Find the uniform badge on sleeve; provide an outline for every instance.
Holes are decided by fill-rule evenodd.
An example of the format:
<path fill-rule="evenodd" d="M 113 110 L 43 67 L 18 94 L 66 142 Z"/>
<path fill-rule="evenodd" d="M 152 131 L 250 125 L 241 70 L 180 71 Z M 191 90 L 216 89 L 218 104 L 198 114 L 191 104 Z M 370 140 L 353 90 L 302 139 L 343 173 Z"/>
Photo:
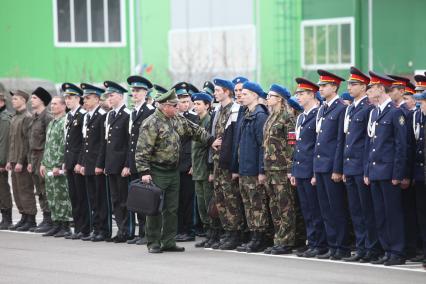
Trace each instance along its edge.
<path fill-rule="evenodd" d="M 405 123 L 405 118 L 402 116 L 400 116 L 399 121 L 399 122 L 402 127 Z"/>

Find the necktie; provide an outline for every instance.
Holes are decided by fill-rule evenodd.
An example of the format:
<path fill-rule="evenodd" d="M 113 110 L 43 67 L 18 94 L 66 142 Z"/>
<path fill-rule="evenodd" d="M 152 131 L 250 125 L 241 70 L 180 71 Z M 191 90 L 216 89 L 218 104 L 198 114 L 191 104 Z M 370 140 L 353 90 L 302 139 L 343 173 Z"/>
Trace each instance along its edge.
<path fill-rule="evenodd" d="M 326 102 L 323 107 L 323 113 L 324 115 L 327 111 L 328 109 L 328 105 Z"/>
<path fill-rule="evenodd" d="M 109 124 L 111 124 L 111 122 L 115 119 L 115 115 L 116 115 L 115 111 L 113 111 L 110 113 L 109 120 Z"/>
<path fill-rule="evenodd" d="M 90 114 L 87 114 L 86 125 L 88 124 L 91 119 L 91 118 Z"/>
<path fill-rule="evenodd" d="M 352 117 L 353 112 L 355 108 L 355 107 L 353 104 L 349 106 L 349 110 L 348 111 L 349 117 Z"/>
<path fill-rule="evenodd" d="M 382 115 L 381 114 L 381 109 L 382 108 L 378 107 L 378 116 Z"/>
<path fill-rule="evenodd" d="M 306 114 L 304 113 L 302 113 L 300 119 L 299 123 L 298 124 L 299 127 L 302 125 L 306 118 Z"/>
<path fill-rule="evenodd" d="M 137 116 L 137 111 L 135 108 L 132 113 L 132 121 L 136 121 L 135 120 Z"/>

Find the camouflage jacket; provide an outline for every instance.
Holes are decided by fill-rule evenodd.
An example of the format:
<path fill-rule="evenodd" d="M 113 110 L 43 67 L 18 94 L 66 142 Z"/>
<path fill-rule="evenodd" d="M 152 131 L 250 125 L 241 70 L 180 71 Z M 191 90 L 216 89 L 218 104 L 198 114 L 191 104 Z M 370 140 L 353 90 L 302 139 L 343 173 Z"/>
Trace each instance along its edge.
<path fill-rule="evenodd" d="M 0 109 L 0 167 L 5 167 L 7 160 L 7 156 L 9 144 L 9 133 L 11 121 L 11 115 L 7 110 L 5 106 L 3 109 Z"/>
<path fill-rule="evenodd" d="M 136 153 L 135 158 L 137 171 L 143 175 L 150 174 L 152 167 L 163 170 L 174 170 L 178 168 L 179 157 L 181 142 L 181 137 L 186 135 L 192 137 L 192 139 L 209 145 L 213 142 L 213 138 L 207 131 L 180 115 L 172 118 L 168 118 L 157 108 L 154 113 L 144 121 L 141 127 L 136 149 Z"/>
<path fill-rule="evenodd" d="M 46 168 L 51 169 L 55 167 L 61 168 L 64 162 L 65 142 L 65 129 L 66 117 L 65 115 L 59 118 L 53 120 L 49 124 L 47 130 L 46 140 L 44 152 L 43 157 L 41 164 L 45 166 Z"/>
<path fill-rule="evenodd" d="M 264 130 L 264 165 L 265 171 L 274 171 L 283 170 L 289 173 L 291 172 L 291 163 L 293 151 L 293 146 L 288 144 L 288 135 L 290 131 L 293 131 L 295 124 L 294 116 L 283 109 L 278 112 L 272 112 L 265 123 Z"/>

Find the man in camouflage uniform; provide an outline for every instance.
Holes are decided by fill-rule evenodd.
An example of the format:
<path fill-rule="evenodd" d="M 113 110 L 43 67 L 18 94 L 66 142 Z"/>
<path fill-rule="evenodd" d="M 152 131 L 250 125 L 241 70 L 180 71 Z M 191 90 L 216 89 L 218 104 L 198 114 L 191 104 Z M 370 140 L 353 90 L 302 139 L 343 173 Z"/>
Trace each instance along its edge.
<path fill-rule="evenodd" d="M 7 160 L 7 156 L 9 144 L 9 132 L 11 121 L 11 115 L 8 111 L 6 107 L 6 99 L 4 94 L 0 93 L 0 207 L 2 215 L 2 220 L 0 224 L 0 230 L 5 230 L 12 225 L 12 200 L 9 183 L 8 182 L 8 173 L 5 168 Z"/>
<path fill-rule="evenodd" d="M 22 215 L 21 220 L 13 226 L 9 227 L 10 230 L 27 231 L 32 227 L 36 226 L 35 217 L 37 211 L 33 183 L 30 175 L 27 170 L 28 138 L 29 129 L 28 129 L 31 119 L 31 114 L 27 111 L 26 104 L 29 98 L 29 94 L 19 90 L 10 94 L 12 94 L 12 104 L 16 112 L 12 119 L 9 135 L 9 147 L 8 162 L 5 168 L 9 171 L 12 171 L 12 186 L 14 199 L 19 211 Z"/>
<path fill-rule="evenodd" d="M 52 224 L 51 216 L 46 196 L 44 179 L 40 177 L 40 163 L 43 156 L 43 153 L 46 135 L 46 130 L 49 123 L 52 119 L 52 115 L 48 112 L 47 107 L 51 100 L 51 96 L 43 87 L 38 87 L 32 94 L 31 99 L 32 109 L 34 113 L 32 119 L 29 136 L 29 143 L 28 164 L 27 169 L 30 174 L 31 172 L 32 179 L 36 189 L 36 193 L 39 198 L 39 202 L 43 215 L 43 220 L 36 228 L 32 228 L 29 230 L 39 233 L 47 232 L 51 228 Z"/>
<path fill-rule="evenodd" d="M 66 121 L 65 110 L 65 99 L 61 96 L 57 96 L 52 99 L 51 106 L 51 110 L 54 118 L 49 124 L 47 130 L 46 140 L 43 158 L 41 162 L 40 171 L 41 176 L 45 178 L 46 191 L 52 219 L 54 224 L 50 230 L 42 236 L 49 236 L 62 237 L 70 233 L 69 220 L 72 217 L 71 212 L 71 204 L 68 191 L 67 180 L 62 170 L 64 166 L 65 138 L 64 130 Z"/>
<path fill-rule="evenodd" d="M 295 204 L 293 191 L 289 184 L 288 175 L 291 171 L 292 146 L 289 133 L 294 126 L 294 116 L 288 112 L 285 101 L 291 96 L 288 90 L 274 83 L 269 90 L 267 103 L 272 112 L 265 123 L 264 132 L 264 166 L 266 178 L 266 190 L 269 200 L 269 206 L 275 231 L 274 240 L 274 246 L 265 250 L 265 253 L 278 254 L 288 254 L 292 252 L 292 248 L 295 244 L 296 225 Z"/>
<path fill-rule="evenodd" d="M 160 253 L 164 251 L 184 251 L 184 248 L 176 246 L 175 240 L 177 228 L 177 216 L 179 193 L 179 174 L 178 165 L 179 159 L 180 139 L 185 135 L 190 136 L 195 140 L 210 145 L 213 139 L 205 130 L 181 116 L 177 114 L 177 104 L 178 102 L 174 88 L 168 92 L 157 97 L 158 108 L 151 116 L 146 119 L 142 125 L 140 133 L 144 133 L 144 135 L 140 135 L 137 144 L 135 160 L 137 169 L 142 175 L 142 182 L 148 183 L 152 181 L 164 191 L 164 207 L 162 213 L 156 216 L 147 216 L 146 225 L 146 234 L 148 249 L 149 253 Z"/>

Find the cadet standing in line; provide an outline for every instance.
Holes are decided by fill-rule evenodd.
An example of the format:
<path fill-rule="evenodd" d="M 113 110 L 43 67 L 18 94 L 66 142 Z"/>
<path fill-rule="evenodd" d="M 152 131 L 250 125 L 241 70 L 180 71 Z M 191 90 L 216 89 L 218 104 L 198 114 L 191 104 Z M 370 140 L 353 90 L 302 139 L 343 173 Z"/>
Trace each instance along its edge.
<path fill-rule="evenodd" d="M 346 207 L 345 190 L 342 180 L 343 168 L 344 133 L 343 128 L 345 106 L 337 94 L 340 84 L 344 79 L 324 70 L 317 70 L 320 77 L 319 83 L 321 95 L 327 100 L 320 109 L 317 116 L 317 139 L 314 154 L 314 172 L 315 172 L 318 196 L 322 216 L 324 220 L 329 248 L 329 252 L 325 254 L 316 256 L 321 259 L 328 259 L 339 260 L 350 255 L 350 251 L 348 241 L 348 212 Z"/>
<path fill-rule="evenodd" d="M 208 159 L 209 149 L 202 143 L 194 141 L 192 143 L 191 157 L 192 159 L 192 178 L 195 184 L 195 191 L 197 200 L 198 210 L 203 227 L 206 234 L 206 239 L 195 244 L 195 247 L 204 247 L 207 243 L 219 241 L 220 233 L 220 223 L 215 219 L 211 218 L 208 214 L 208 209 L 213 193 L 213 188 L 212 183 L 208 181 L 209 171 Z M 194 103 L 194 111 L 198 114 L 200 121 L 199 125 L 207 130 L 210 128 L 210 122 L 211 118 L 209 111 L 213 98 L 206 93 L 200 93 L 202 92 L 192 94 L 192 99 Z"/>
<path fill-rule="evenodd" d="M 107 239 L 108 242 L 122 243 L 127 241 L 131 230 L 130 225 L 130 217 L 127 208 L 128 184 L 128 170 L 127 165 L 129 165 L 128 159 L 129 139 L 129 122 L 130 112 L 127 108 L 124 102 L 123 97 L 127 90 L 115 82 L 109 81 L 105 81 L 103 85 L 107 88 L 105 94 L 108 95 L 108 99 L 111 104 L 112 109 L 108 113 L 106 119 L 106 126 L 105 137 L 106 141 L 105 154 L 105 173 L 108 178 L 110 192 L 113 211 L 118 229 L 117 235 L 110 239 Z"/>
<path fill-rule="evenodd" d="M 288 112 L 286 100 L 291 96 L 289 91 L 285 88 L 274 83 L 270 88 L 267 99 L 268 106 L 270 110 L 270 114 L 264 126 L 264 167 L 266 178 L 265 188 L 269 201 L 269 207 L 275 231 L 274 238 L 274 246 L 267 249 L 263 252 L 274 254 L 288 254 L 292 253 L 292 248 L 295 244 L 296 225 L 295 206 L 295 201 L 293 197 L 293 189 L 289 185 L 288 174 L 291 174 L 291 163 L 293 147 L 290 143 L 289 134 L 294 128 L 294 116 Z"/>
<path fill-rule="evenodd" d="M 251 241 L 245 246 L 241 246 L 237 248 L 238 251 L 255 252 L 261 251 L 265 249 L 268 243 L 266 232 L 270 229 L 271 225 L 269 221 L 269 213 L 265 188 L 266 177 L 264 167 L 263 128 L 269 113 L 267 107 L 259 102 L 259 98 L 265 99 L 264 94 L 265 94 L 260 85 L 254 82 L 247 81 L 243 84 L 242 97 L 242 104 L 247 107 L 241 126 L 240 136 L 238 141 L 239 145 L 239 155 L 238 159 L 239 187 L 245 211 L 248 227 L 251 233 Z"/>
<path fill-rule="evenodd" d="M 40 167 L 40 174 L 45 180 L 47 196 L 54 224 L 50 230 L 46 232 L 43 236 L 63 237 L 70 234 L 69 221 L 71 217 L 71 204 L 65 175 L 62 173 L 65 161 L 64 155 L 65 149 L 65 143 L 64 130 L 66 122 L 65 110 L 66 108 L 64 97 L 60 96 L 56 96 L 52 98 L 51 109 L 53 116 L 53 120 L 49 123 L 46 134 L 46 140 L 44 152 Z"/>
<path fill-rule="evenodd" d="M 80 237 L 87 237 L 90 233 L 90 222 L 89 203 L 87 190 L 85 186 L 85 180 L 81 173 L 81 162 L 83 154 L 82 149 L 83 138 L 82 131 L 84 116 L 86 112 L 81 106 L 80 104 L 83 93 L 81 89 L 75 85 L 70 83 L 65 83 L 61 85 L 64 93 L 66 106 L 70 109 L 67 115 L 67 119 L 65 131 L 65 167 L 69 193 L 72 207 L 72 212 L 74 223 L 74 233 L 64 237 L 68 239 L 73 239 L 80 233 Z"/>
<path fill-rule="evenodd" d="M 82 130 L 83 138 L 83 152 L 80 173 L 85 177 L 85 184 L 88 192 L 90 205 L 89 209 L 91 220 L 91 235 L 83 237 L 83 233 L 73 234 L 72 239 L 80 239 L 87 241 L 99 242 L 111 237 L 111 207 L 109 195 L 109 190 L 106 185 L 106 177 L 104 174 L 105 148 L 105 125 L 106 111 L 100 107 L 100 98 L 105 90 L 89 84 L 83 83 L 80 86 L 83 92 L 84 105 L 87 111 L 84 117 Z"/>
<path fill-rule="evenodd" d="M 242 204 L 241 195 L 239 191 L 238 184 L 232 181 L 232 147 L 238 114 L 240 105 L 232 101 L 234 87 L 233 83 L 227 80 L 217 78 L 214 79 L 215 89 L 214 95 L 217 101 L 220 105 L 212 115 L 212 135 L 216 137 L 213 147 L 217 150 L 212 151 L 213 169 L 213 174 L 209 175 L 209 180 L 214 182 L 214 196 L 220 219 L 226 235 L 217 243 L 210 246 L 214 249 L 232 250 L 241 244 L 241 236 L 244 225 L 244 211 Z"/>
<path fill-rule="evenodd" d="M 51 213 L 49 208 L 45 190 L 45 181 L 40 175 L 40 163 L 43 156 L 44 146 L 46 138 L 46 130 L 49 123 L 53 118 L 46 108 L 51 100 L 51 96 L 43 87 L 38 87 L 32 94 L 31 99 L 32 109 L 34 113 L 31 124 L 29 136 L 29 149 L 28 158 L 29 162 L 27 168 L 28 172 L 31 173 L 32 179 L 36 189 L 36 194 L 38 196 L 40 207 L 43 213 L 43 220 L 36 228 L 32 228 L 29 230 L 39 233 L 44 233 L 51 229 L 52 224 Z"/>
<path fill-rule="evenodd" d="M 36 226 L 35 217 L 37 211 L 34 190 L 34 186 L 30 174 L 27 170 L 28 159 L 27 158 L 29 146 L 28 136 L 29 132 L 29 127 L 31 119 L 31 115 L 27 110 L 27 103 L 29 99 L 29 94 L 19 90 L 15 92 L 11 92 L 12 98 L 12 105 L 16 112 L 12 119 L 9 134 L 9 145 L 8 162 L 6 165 L 6 170 L 12 171 L 12 186 L 15 203 L 21 215 L 21 220 L 13 226 L 9 227 L 10 230 L 27 231 L 31 228 Z"/>
<path fill-rule="evenodd" d="M 127 81 L 131 90 L 131 96 L 134 103 L 134 108 L 129 119 L 129 132 L 130 136 L 129 140 L 128 159 L 128 163 L 126 176 L 130 176 L 130 181 L 140 179 L 141 175 L 137 170 L 135 160 L 136 147 L 139 136 L 144 134 L 140 134 L 140 128 L 144 120 L 156 111 L 154 107 L 146 102 L 146 97 L 148 92 L 153 86 L 149 80 L 140 76 L 129 76 Z M 138 235 L 134 237 L 135 225 L 134 221 L 132 225 L 133 230 L 130 233 L 130 237 L 134 238 L 127 241 L 128 244 L 136 244 L 141 245 L 146 244 L 145 233 L 145 228 L 146 216 L 140 213 L 137 213 L 138 224 L 139 228 Z M 133 215 L 135 213 L 129 212 Z M 134 218 L 132 215 L 132 222 Z"/>
<path fill-rule="evenodd" d="M 413 261 L 422 261 L 425 268 L 426 264 L 426 189 L 426 142 L 425 144 L 426 138 L 426 92 L 414 95 L 414 98 L 420 102 L 420 109 L 416 111 L 413 117 L 414 121 L 413 125 L 414 129 L 416 144 L 415 166 L 414 173 L 414 177 L 416 200 L 417 218 L 419 226 L 419 234 L 421 238 L 423 253 L 414 259 L 410 259 Z"/>
<path fill-rule="evenodd" d="M 178 230 L 176 238 L 177 242 L 194 241 L 195 239 L 194 222 L 194 201 L 195 193 L 194 182 L 191 175 L 192 160 L 191 159 L 191 143 L 192 145 L 191 137 L 181 137 L 181 143 L 179 159 L 180 181 L 179 199 L 178 218 Z M 178 104 L 178 110 L 180 114 L 195 124 L 199 124 L 199 119 L 195 113 L 190 110 L 191 100 L 189 83 L 181 82 L 173 86 L 179 101 Z"/>
<path fill-rule="evenodd" d="M 4 94 L 0 92 L 0 207 L 2 216 L 2 220 L 0 223 L 0 230 L 7 230 L 12 224 L 12 198 L 9 185 L 8 178 L 8 172 L 6 169 L 7 158 L 9 146 L 9 133 L 11 122 L 11 118 L 12 116 L 7 109 L 6 104 L 6 98 Z"/>
<path fill-rule="evenodd" d="M 297 187 L 297 193 L 299 198 L 301 210 L 303 215 L 308 243 L 308 248 L 306 251 L 296 254 L 300 257 L 312 258 L 327 252 L 327 245 L 324 224 L 321 214 L 317 193 L 315 176 L 313 170 L 314 150 L 316 142 L 316 120 L 318 109 L 316 95 L 319 89 L 318 85 L 303 78 L 296 78 L 297 88 L 295 93 L 297 100 L 304 109 L 304 112 L 297 117 L 296 126 L 296 144 L 293 157 L 291 184 Z"/>
<path fill-rule="evenodd" d="M 179 198 L 179 173 L 178 164 L 180 151 L 176 151 L 181 145 L 180 139 L 186 135 L 207 145 L 211 145 L 214 138 L 207 133 L 204 129 L 193 123 L 177 113 L 177 107 L 178 101 L 174 88 L 170 91 L 157 97 L 156 100 L 158 107 L 152 115 L 142 123 L 141 132 L 145 134 L 140 136 L 137 143 L 136 160 L 137 171 L 142 173 L 141 182 L 150 183 L 151 181 L 164 191 L 164 208 L 160 215 L 156 216 L 147 216 L 146 231 L 147 244 L 149 253 L 160 253 L 164 251 L 169 251 L 182 252 L 185 248 L 176 246 L 177 214 Z"/>
<path fill-rule="evenodd" d="M 378 237 L 385 254 L 381 259 L 370 262 L 374 264 L 397 265 L 405 264 L 404 253 L 404 218 L 402 206 L 401 191 L 400 184 L 405 174 L 404 168 L 406 164 L 407 136 L 406 121 L 403 111 L 395 106 L 389 96 L 390 88 L 394 80 L 388 77 L 380 75 L 370 71 L 370 89 L 368 90 L 369 96 L 377 100 L 378 108 L 371 111 L 368 128 L 368 141 L 366 149 L 368 156 L 368 165 L 365 167 L 364 180 L 367 185 L 371 184 L 371 190 L 375 215 Z"/>
<path fill-rule="evenodd" d="M 344 175 L 343 179 L 345 183 L 348 196 L 349 209 L 355 234 L 356 253 L 354 255 L 343 259 L 346 261 L 352 261 L 369 262 L 378 258 L 381 250 L 378 240 L 371 193 L 370 188 L 364 183 L 363 176 L 364 169 L 367 163 L 365 156 L 365 143 L 367 136 L 366 131 L 370 112 L 375 107 L 369 103 L 366 93 L 370 78 L 355 67 L 350 67 L 350 77 L 347 82 L 350 95 L 354 98 L 353 104 L 349 106 L 345 112 L 344 128 L 345 138 L 345 144 L 343 156 L 343 171 Z"/>

